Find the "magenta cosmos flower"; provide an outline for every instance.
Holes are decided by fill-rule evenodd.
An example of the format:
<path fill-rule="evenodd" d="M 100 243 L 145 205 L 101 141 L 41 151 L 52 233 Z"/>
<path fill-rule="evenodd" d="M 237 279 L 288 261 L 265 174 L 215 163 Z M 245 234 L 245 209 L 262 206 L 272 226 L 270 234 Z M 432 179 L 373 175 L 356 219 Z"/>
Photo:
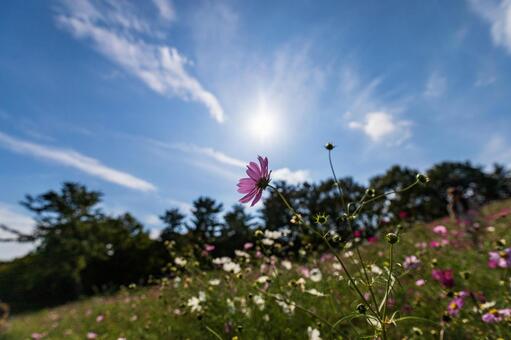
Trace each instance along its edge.
<path fill-rule="evenodd" d="M 240 179 L 239 183 L 237 184 L 239 193 L 246 194 L 239 201 L 242 203 L 247 203 L 252 200 L 251 206 L 254 206 L 261 198 L 263 190 L 267 187 L 271 180 L 270 176 L 272 172 L 268 170 L 268 161 L 267 157 L 258 156 L 259 165 L 254 162 L 250 162 L 247 166 L 247 170 L 246 172 L 249 177 Z"/>

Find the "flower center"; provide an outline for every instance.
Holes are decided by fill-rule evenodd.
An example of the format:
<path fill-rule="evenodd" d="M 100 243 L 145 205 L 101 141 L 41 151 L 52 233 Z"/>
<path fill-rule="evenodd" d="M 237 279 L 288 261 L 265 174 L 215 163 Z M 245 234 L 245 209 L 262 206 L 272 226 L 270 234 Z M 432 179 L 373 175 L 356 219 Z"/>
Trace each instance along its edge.
<path fill-rule="evenodd" d="M 258 181 L 256 185 L 257 185 L 257 187 L 263 190 L 267 187 L 270 181 L 270 179 L 265 177 L 261 177 Z"/>

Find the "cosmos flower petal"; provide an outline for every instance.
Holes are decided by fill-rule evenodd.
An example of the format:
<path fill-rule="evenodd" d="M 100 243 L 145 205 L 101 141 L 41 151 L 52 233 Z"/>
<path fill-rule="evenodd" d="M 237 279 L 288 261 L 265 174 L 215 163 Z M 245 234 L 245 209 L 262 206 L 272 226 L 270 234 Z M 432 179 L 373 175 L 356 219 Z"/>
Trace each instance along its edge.
<path fill-rule="evenodd" d="M 243 178 L 241 179 L 240 179 L 237 185 L 239 187 L 247 185 L 252 185 L 252 186 L 256 185 L 256 181 L 254 179 L 250 178 Z"/>
<path fill-rule="evenodd" d="M 244 203 L 246 203 L 250 201 L 256 194 L 258 190 L 259 189 L 255 188 L 253 190 L 239 200 L 239 202 Z"/>
<path fill-rule="evenodd" d="M 261 177 L 261 170 L 259 166 L 260 165 L 258 165 L 254 162 L 250 162 L 249 164 L 249 168 L 256 172 L 257 176 L 260 177 Z"/>
<path fill-rule="evenodd" d="M 246 173 L 249 177 L 255 181 L 257 181 L 260 177 L 252 168 L 248 167 L 247 166 L 247 170 Z"/>
<path fill-rule="evenodd" d="M 262 196 L 262 192 L 264 191 L 260 190 L 259 190 L 255 196 L 251 205 L 251 207 L 255 205 L 261 198 Z"/>

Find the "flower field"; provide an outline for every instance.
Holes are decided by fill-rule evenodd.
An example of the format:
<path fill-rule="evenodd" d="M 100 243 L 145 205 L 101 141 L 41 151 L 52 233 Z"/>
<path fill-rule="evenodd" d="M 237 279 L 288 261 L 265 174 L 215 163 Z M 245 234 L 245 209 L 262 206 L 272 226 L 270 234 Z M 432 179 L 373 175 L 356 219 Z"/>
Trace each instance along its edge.
<path fill-rule="evenodd" d="M 259 240 L 238 250 L 234 258 L 210 258 L 210 270 L 199 270 L 195 258 L 189 254 L 179 254 L 169 266 L 173 275 L 153 281 L 151 287 L 127 287 L 115 295 L 97 297 L 46 310 L 14 317 L 4 323 L 1 339 L 305 339 L 350 339 L 382 337 L 381 327 L 369 309 L 386 310 L 384 322 L 387 339 L 511 339 L 510 252 L 511 200 L 493 203 L 483 208 L 479 221 L 481 245 L 477 250 L 462 229 L 446 218 L 429 224 L 401 225 L 399 239 L 394 245 L 393 274 L 389 277 L 389 243 L 382 232 L 367 242 L 356 237 L 348 242 L 332 242 L 335 253 L 310 251 L 304 247 L 297 258 L 285 258 L 286 232 L 256 232 Z M 339 255 L 366 300 L 361 300 L 334 254 Z M 371 289 L 377 302 L 386 301 L 385 306 L 373 303 Z M 357 254 L 357 246 L 364 260 L 363 267 Z M 172 252 L 173 243 L 167 243 L 168 249 Z"/>

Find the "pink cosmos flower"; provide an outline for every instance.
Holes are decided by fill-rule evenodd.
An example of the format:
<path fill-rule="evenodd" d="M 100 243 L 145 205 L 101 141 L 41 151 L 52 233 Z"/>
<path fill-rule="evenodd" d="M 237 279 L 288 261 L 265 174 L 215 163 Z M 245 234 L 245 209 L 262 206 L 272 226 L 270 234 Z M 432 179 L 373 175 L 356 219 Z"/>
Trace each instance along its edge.
<path fill-rule="evenodd" d="M 502 309 L 498 310 L 496 309 L 492 309 L 487 313 L 482 316 L 482 318 L 483 322 L 488 323 L 494 323 L 502 321 L 504 319 L 509 319 L 511 315 L 511 309 L 509 308 L 504 308 L 506 309 Z"/>
<path fill-rule="evenodd" d="M 403 266 L 405 270 L 412 270 L 417 268 L 421 265 L 421 261 L 414 255 L 410 255 L 412 256 L 407 256 L 405 257 L 405 261 L 403 262 Z"/>
<path fill-rule="evenodd" d="M 249 242 L 245 243 L 243 247 L 245 249 L 243 250 L 248 250 L 252 248 L 253 247 L 253 243 Z"/>
<path fill-rule="evenodd" d="M 464 304 L 464 299 L 461 297 L 455 297 L 449 304 L 447 310 L 450 316 L 457 316 L 461 310 Z"/>
<path fill-rule="evenodd" d="M 398 215 L 400 219 L 404 219 L 408 217 L 408 212 L 404 211 L 400 211 L 398 214 Z"/>
<path fill-rule="evenodd" d="M 370 236 L 367 238 L 367 242 L 370 244 L 374 244 L 377 243 L 378 239 L 376 236 Z"/>
<path fill-rule="evenodd" d="M 441 246 L 440 242 L 436 241 L 431 241 L 430 243 L 430 247 L 433 248 L 439 248 Z"/>
<path fill-rule="evenodd" d="M 204 250 L 209 253 L 210 252 L 214 250 L 215 248 L 215 246 L 210 244 L 205 244 L 204 246 Z"/>
<path fill-rule="evenodd" d="M 488 265 L 491 268 L 507 268 L 511 267 L 511 248 L 508 248 L 500 252 L 495 251 L 489 252 L 489 256 Z"/>
<path fill-rule="evenodd" d="M 442 236 L 447 234 L 447 228 L 444 226 L 442 225 L 438 225 L 433 228 L 433 232 L 439 235 L 443 235 Z"/>
<path fill-rule="evenodd" d="M 355 230 L 353 233 L 353 236 L 356 238 L 360 238 L 362 234 L 363 233 L 359 230 Z"/>
<path fill-rule="evenodd" d="M 246 172 L 249 177 L 240 179 L 238 185 L 237 183 L 239 193 L 246 194 L 239 201 L 242 203 L 247 203 L 252 200 L 251 206 L 254 206 L 261 198 L 263 190 L 266 188 L 271 180 L 270 176 L 272 171 L 268 171 L 268 161 L 267 157 L 258 156 L 259 164 L 258 166 L 255 162 L 250 162 L 247 166 L 247 170 Z"/>
<path fill-rule="evenodd" d="M 451 269 L 441 270 L 443 269 L 433 269 L 432 271 L 432 275 L 433 279 L 439 282 L 443 285 L 448 288 L 452 288 L 454 285 L 453 270 Z"/>
<path fill-rule="evenodd" d="M 40 333 L 32 333 L 31 335 L 31 339 L 36 340 L 42 339 L 44 336 Z"/>
<path fill-rule="evenodd" d="M 95 339 L 97 338 L 97 334 L 93 332 L 88 332 L 86 336 L 87 339 Z"/>
<path fill-rule="evenodd" d="M 416 286 L 424 286 L 426 282 L 424 279 L 419 279 L 415 282 Z"/>

